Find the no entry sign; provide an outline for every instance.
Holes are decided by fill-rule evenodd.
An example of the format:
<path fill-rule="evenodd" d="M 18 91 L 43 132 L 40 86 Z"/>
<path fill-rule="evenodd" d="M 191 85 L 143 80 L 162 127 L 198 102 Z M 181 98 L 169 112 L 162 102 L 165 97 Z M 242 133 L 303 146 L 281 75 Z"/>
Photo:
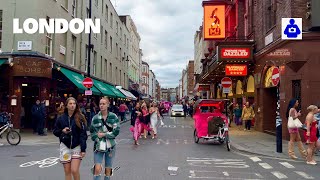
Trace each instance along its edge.
<path fill-rule="evenodd" d="M 225 77 L 221 80 L 221 84 L 223 88 L 227 88 L 231 87 L 232 83 L 232 81 L 229 77 Z"/>
<path fill-rule="evenodd" d="M 92 79 L 87 77 L 87 78 L 84 79 L 82 83 L 84 87 L 89 88 L 91 88 L 93 86 L 93 82 Z"/>
<path fill-rule="evenodd" d="M 280 78 L 279 68 L 275 67 L 274 68 L 272 72 L 272 79 L 271 77 L 272 81 L 272 83 L 275 87 L 276 86 L 279 84 Z"/>

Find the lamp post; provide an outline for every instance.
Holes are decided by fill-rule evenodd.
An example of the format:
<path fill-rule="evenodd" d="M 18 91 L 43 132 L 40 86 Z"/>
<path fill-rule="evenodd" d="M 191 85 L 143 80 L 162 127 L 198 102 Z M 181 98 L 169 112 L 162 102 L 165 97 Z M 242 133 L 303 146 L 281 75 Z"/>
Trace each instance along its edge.
<path fill-rule="evenodd" d="M 90 31 L 88 39 L 88 50 L 87 54 L 88 52 L 87 71 L 87 77 L 90 77 L 90 72 L 91 74 L 90 70 L 91 58 L 91 53 L 90 53 L 93 48 L 93 45 L 91 43 L 91 28 Z M 92 0 L 89 0 L 89 19 L 91 19 L 92 9 Z M 89 96 L 87 96 L 87 103 L 91 102 L 89 100 Z"/>

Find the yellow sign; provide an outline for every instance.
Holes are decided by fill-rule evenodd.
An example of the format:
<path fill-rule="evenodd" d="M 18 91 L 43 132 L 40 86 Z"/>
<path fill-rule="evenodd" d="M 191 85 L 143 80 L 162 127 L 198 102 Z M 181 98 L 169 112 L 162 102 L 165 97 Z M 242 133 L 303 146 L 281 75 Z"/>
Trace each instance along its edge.
<path fill-rule="evenodd" d="M 204 39 L 207 40 L 220 39 L 224 39 L 225 37 L 225 12 L 225 5 L 216 5 L 204 4 L 204 25 L 203 29 L 204 33 Z"/>

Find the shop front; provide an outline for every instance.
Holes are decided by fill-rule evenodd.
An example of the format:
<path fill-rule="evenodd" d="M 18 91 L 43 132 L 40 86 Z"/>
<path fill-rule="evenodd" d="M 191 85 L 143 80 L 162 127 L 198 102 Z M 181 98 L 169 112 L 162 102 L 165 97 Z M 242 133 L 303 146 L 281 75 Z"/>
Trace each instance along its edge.
<path fill-rule="evenodd" d="M 286 110 L 290 99 L 295 98 L 300 101 L 300 107 L 302 115 L 300 119 L 303 123 L 308 111 L 305 109 L 311 104 L 320 105 L 320 78 L 319 80 L 318 75 L 320 64 L 320 57 L 318 49 L 314 47 L 319 46 L 320 40 L 320 33 L 304 33 L 302 41 L 279 41 L 257 53 L 255 56 L 256 60 L 255 76 L 256 88 L 256 95 L 258 98 L 256 102 L 257 126 L 258 130 L 265 132 L 274 134 L 276 129 L 277 90 L 271 83 L 273 68 L 278 67 L 280 71 L 280 115 L 282 119 L 283 129 L 283 137 L 288 138 Z"/>

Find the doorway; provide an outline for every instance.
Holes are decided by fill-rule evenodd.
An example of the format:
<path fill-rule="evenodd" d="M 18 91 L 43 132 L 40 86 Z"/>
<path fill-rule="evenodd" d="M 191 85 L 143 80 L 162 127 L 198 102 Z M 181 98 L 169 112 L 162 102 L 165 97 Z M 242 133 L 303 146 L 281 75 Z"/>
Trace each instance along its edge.
<path fill-rule="evenodd" d="M 25 115 L 24 119 L 21 120 L 21 124 L 23 128 L 32 128 L 32 115 L 31 110 L 33 105 L 35 105 L 37 99 L 38 100 L 39 99 L 40 89 L 40 85 L 38 84 L 33 84 L 29 83 L 27 84 L 23 84 L 22 87 L 22 99 L 21 103 L 23 109 L 24 108 Z"/>
<path fill-rule="evenodd" d="M 272 87 L 270 88 L 265 88 L 263 89 L 264 93 L 263 94 L 263 128 L 266 133 L 275 134 L 276 130 L 276 119 L 277 101 L 277 89 L 276 87 Z"/>

